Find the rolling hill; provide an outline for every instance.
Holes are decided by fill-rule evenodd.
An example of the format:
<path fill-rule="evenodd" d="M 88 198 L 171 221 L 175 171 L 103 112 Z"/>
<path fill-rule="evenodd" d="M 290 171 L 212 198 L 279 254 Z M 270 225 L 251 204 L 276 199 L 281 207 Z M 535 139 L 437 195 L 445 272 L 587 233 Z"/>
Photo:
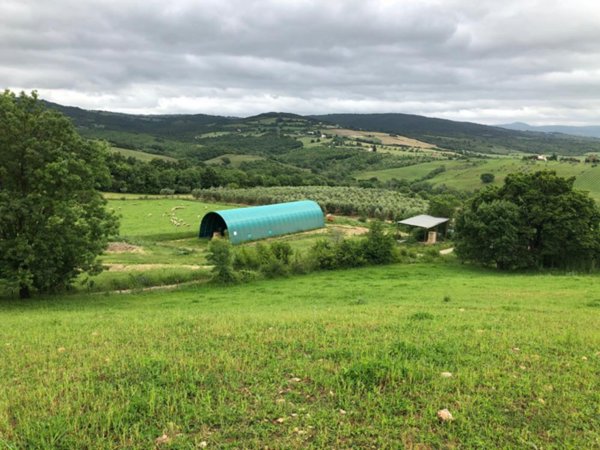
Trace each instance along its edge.
<path fill-rule="evenodd" d="M 525 131 L 534 131 L 550 133 L 560 133 L 581 136 L 600 138 L 600 126 L 571 126 L 557 125 L 537 126 L 533 126 L 526 123 L 518 122 L 514 122 L 514 123 L 498 125 L 496 126 L 512 130 Z"/>
<path fill-rule="evenodd" d="M 577 136 L 562 133 L 520 130 L 399 113 L 369 114 L 334 114 L 306 116 L 280 112 L 272 112 L 244 118 L 200 114 L 188 115 L 134 115 L 101 111 L 92 111 L 46 102 L 48 106 L 60 111 L 71 118 L 82 134 L 88 137 L 105 139 L 120 147 L 177 156 L 176 145 L 161 145 L 161 139 L 181 143 L 198 143 L 199 140 L 220 135 L 237 134 L 244 139 L 270 133 L 298 138 L 325 127 L 384 133 L 389 134 L 391 138 L 403 137 L 441 148 L 464 154 L 473 153 L 493 154 L 524 153 L 536 153 L 568 155 L 582 155 L 589 152 L 600 152 L 600 138 Z M 219 155 L 207 155 L 207 160 Z"/>

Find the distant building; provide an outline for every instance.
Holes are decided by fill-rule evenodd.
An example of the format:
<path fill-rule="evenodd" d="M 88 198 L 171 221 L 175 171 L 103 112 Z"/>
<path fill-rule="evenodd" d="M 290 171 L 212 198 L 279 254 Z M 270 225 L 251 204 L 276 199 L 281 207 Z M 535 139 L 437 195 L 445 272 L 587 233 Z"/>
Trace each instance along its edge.
<path fill-rule="evenodd" d="M 419 215 L 400 221 L 396 222 L 400 225 L 406 225 L 408 226 L 422 228 L 426 230 L 426 244 L 435 244 L 437 240 L 437 227 L 449 221 L 449 218 L 444 218 L 427 215 Z"/>

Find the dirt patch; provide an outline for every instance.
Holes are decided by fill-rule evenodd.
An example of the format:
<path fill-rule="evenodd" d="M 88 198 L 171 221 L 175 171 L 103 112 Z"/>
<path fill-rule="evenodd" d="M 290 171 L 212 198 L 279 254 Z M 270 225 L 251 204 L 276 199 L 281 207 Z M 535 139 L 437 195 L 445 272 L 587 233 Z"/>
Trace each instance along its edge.
<path fill-rule="evenodd" d="M 212 268 L 212 266 L 190 265 L 161 264 L 119 264 L 113 263 L 115 264 L 103 264 L 109 271 L 116 272 L 131 272 L 144 271 L 156 269 L 165 269 L 169 268 L 178 269 L 182 269 L 199 270 L 205 268 Z"/>
<path fill-rule="evenodd" d="M 369 228 L 360 226 L 342 225 L 329 225 L 328 229 L 332 229 L 340 232 L 347 236 L 352 236 L 363 235 L 369 232 Z"/>
<path fill-rule="evenodd" d="M 146 253 L 142 247 L 129 244 L 125 242 L 110 242 L 106 251 L 108 253 L 136 253 L 141 254 Z"/>

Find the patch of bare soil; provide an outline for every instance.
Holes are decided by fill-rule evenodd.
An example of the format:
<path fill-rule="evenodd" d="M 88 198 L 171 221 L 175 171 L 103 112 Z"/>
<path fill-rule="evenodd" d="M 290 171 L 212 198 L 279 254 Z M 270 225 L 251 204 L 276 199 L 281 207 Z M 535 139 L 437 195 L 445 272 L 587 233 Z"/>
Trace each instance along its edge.
<path fill-rule="evenodd" d="M 379 140 L 384 145 L 398 145 L 429 149 L 433 149 L 437 146 L 428 143 L 403 136 L 395 135 L 393 136 L 387 133 L 367 131 L 361 131 L 346 129 L 326 129 L 325 132 L 327 133 L 354 138 L 374 138 Z"/>
<path fill-rule="evenodd" d="M 179 269 L 184 268 L 184 269 L 197 270 L 204 268 L 212 268 L 212 266 L 190 265 L 161 264 L 123 264 L 112 263 L 103 265 L 110 271 L 117 272 L 122 272 L 145 271 L 155 269 L 175 268 Z"/>
<path fill-rule="evenodd" d="M 362 235 L 368 233 L 369 229 L 366 227 L 359 226 L 343 225 L 329 225 L 329 228 L 332 229 L 337 230 L 348 236 L 353 236 Z"/>
<path fill-rule="evenodd" d="M 108 253 L 136 253 L 141 254 L 146 253 L 142 247 L 129 244 L 125 242 L 110 242 L 106 251 Z"/>

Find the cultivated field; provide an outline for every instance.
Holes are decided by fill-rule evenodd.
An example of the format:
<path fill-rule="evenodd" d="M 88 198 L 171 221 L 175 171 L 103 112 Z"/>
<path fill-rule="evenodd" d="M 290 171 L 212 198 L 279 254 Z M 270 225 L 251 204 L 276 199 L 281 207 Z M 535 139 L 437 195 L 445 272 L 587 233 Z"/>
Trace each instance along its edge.
<path fill-rule="evenodd" d="M 402 136 L 397 135 L 393 136 L 387 133 L 370 131 L 361 131 L 337 128 L 328 128 L 323 131 L 327 134 L 367 140 L 374 142 L 372 143 L 387 145 L 397 145 L 417 148 L 430 149 L 435 149 L 436 146 L 428 143 Z"/>

